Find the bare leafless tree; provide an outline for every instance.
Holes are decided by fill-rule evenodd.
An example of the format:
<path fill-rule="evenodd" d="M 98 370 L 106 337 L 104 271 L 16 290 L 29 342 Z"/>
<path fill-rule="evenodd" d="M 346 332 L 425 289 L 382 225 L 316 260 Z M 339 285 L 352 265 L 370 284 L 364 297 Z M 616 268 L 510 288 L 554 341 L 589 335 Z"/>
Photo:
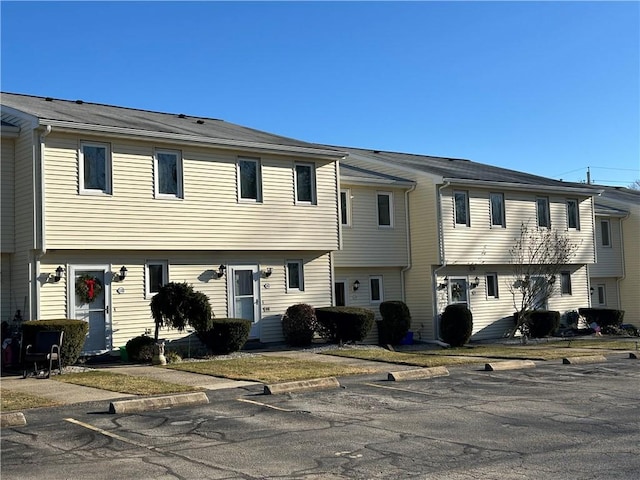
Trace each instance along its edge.
<path fill-rule="evenodd" d="M 517 314 L 515 325 L 508 336 L 513 337 L 519 329 L 522 333 L 527 311 L 544 307 L 554 291 L 554 285 L 559 274 L 570 262 L 579 247 L 578 243 L 573 242 L 566 234 L 550 228 L 531 227 L 527 224 L 522 223 L 518 237 L 514 239 L 514 244 L 509 251 L 514 281 L 509 287 Z"/>
<path fill-rule="evenodd" d="M 635 190 L 640 190 L 640 179 L 636 179 L 635 181 L 628 186 L 628 188 Z"/>

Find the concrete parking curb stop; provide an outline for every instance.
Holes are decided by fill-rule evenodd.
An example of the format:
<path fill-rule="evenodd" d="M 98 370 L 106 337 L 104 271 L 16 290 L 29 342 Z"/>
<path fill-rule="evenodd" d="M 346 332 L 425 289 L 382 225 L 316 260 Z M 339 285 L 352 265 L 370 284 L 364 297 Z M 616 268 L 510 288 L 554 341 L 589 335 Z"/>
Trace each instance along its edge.
<path fill-rule="evenodd" d="M 518 369 L 531 368 L 535 367 L 535 363 L 530 360 L 512 360 L 508 361 L 503 361 L 488 363 L 485 364 L 485 371 L 492 371 L 509 370 Z"/>
<path fill-rule="evenodd" d="M 206 404 L 210 402 L 207 396 L 204 392 L 191 393 L 158 397 L 151 397 L 139 399 L 116 401 L 110 403 L 109 412 L 113 414 L 129 413 L 180 406 L 191 405 Z"/>
<path fill-rule="evenodd" d="M 335 377 L 326 377 L 324 378 L 287 382 L 277 384 L 265 385 L 264 388 L 264 394 L 278 394 L 295 392 L 300 391 L 320 390 L 321 389 L 337 388 L 341 387 L 338 381 Z"/>
<path fill-rule="evenodd" d="M 639 354 L 632 352 L 629 353 L 629 358 L 632 359 L 640 359 Z"/>
<path fill-rule="evenodd" d="M 563 358 L 563 364 L 584 364 L 604 362 L 608 360 L 602 355 L 590 355 L 586 356 L 581 356 L 569 357 Z"/>
<path fill-rule="evenodd" d="M 448 376 L 449 372 L 447 368 L 443 366 L 438 367 L 424 368 L 391 372 L 388 373 L 388 380 L 391 381 L 412 380 L 439 377 L 444 376 Z"/>
<path fill-rule="evenodd" d="M 11 412 L 9 413 L 4 413 L 1 415 L 0 428 L 9 427 L 26 426 L 26 418 L 22 412 Z"/>

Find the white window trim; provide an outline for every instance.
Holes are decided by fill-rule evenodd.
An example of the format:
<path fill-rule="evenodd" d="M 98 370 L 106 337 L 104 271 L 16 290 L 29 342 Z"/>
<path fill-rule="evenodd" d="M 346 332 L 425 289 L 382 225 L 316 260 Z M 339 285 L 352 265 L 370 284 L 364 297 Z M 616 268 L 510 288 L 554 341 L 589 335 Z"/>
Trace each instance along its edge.
<path fill-rule="evenodd" d="M 183 186 L 183 169 L 182 152 L 178 150 L 160 149 L 156 149 L 154 153 L 154 190 L 155 198 L 160 199 L 184 199 Z M 159 177 L 158 154 L 163 154 L 174 155 L 176 158 L 177 180 L 177 193 L 173 194 L 159 193 Z"/>
<path fill-rule="evenodd" d="M 536 200 L 535 205 L 536 221 L 536 225 L 540 228 L 551 228 L 550 202 L 548 197 L 537 197 Z M 541 225 L 540 220 L 538 206 L 538 201 L 544 201 L 546 205 L 546 218 L 548 225 Z"/>
<path fill-rule="evenodd" d="M 470 227 L 470 208 L 469 195 L 468 191 L 460 190 L 455 190 L 452 197 L 453 203 L 453 207 L 454 227 L 459 228 L 465 228 Z M 456 204 L 456 194 L 460 194 L 464 195 L 465 203 L 465 207 L 466 217 L 464 223 L 458 223 Z"/>
<path fill-rule="evenodd" d="M 500 298 L 499 286 L 498 281 L 498 274 L 494 272 L 490 272 L 485 274 L 485 280 L 486 298 L 492 300 L 496 300 Z M 495 295 L 489 295 L 489 291 L 488 287 L 489 283 L 488 278 L 492 277 L 494 282 L 495 288 Z"/>
<path fill-rule="evenodd" d="M 145 287 L 145 299 L 149 299 L 156 295 L 157 292 L 150 292 L 150 284 L 149 265 L 162 265 L 162 273 L 164 281 L 163 285 L 169 282 L 168 260 L 145 260 L 145 275 L 144 279 Z"/>
<path fill-rule="evenodd" d="M 578 200 L 576 199 L 567 199 L 566 201 L 567 217 L 567 229 L 570 230 L 578 231 L 581 229 L 580 226 L 580 219 L 579 208 L 580 204 Z M 571 203 L 575 203 L 576 221 L 576 227 L 570 227 L 569 222 L 570 224 L 569 211 L 569 204 Z"/>
<path fill-rule="evenodd" d="M 370 304 L 374 305 L 378 305 L 384 301 L 384 292 L 383 275 L 376 275 L 374 276 L 369 276 L 369 298 Z M 372 297 L 373 290 L 372 287 L 372 280 L 378 280 L 379 284 L 380 299 L 374 300 Z"/>
<path fill-rule="evenodd" d="M 572 283 L 571 272 L 569 271 L 561 271 L 560 274 L 560 292 L 561 296 L 572 296 L 573 288 Z M 563 285 L 562 280 L 565 275 L 568 277 L 568 282 L 569 292 L 563 292 Z"/>
<path fill-rule="evenodd" d="M 496 192 L 491 192 L 489 196 L 489 201 L 490 223 L 490 228 L 506 228 L 506 213 L 505 198 L 504 193 Z M 493 224 L 493 206 L 492 197 L 494 196 L 500 196 L 502 204 L 502 215 L 500 224 Z"/>
<path fill-rule="evenodd" d="M 286 286 L 286 293 L 299 293 L 304 292 L 304 277 L 303 260 L 286 260 L 285 264 Z M 297 264 L 300 277 L 300 283 L 299 288 L 294 288 L 290 287 L 289 278 L 289 264 Z"/>
<path fill-rule="evenodd" d="M 393 192 L 377 191 L 375 200 L 376 204 L 376 221 L 378 228 L 385 229 L 390 229 L 394 228 L 394 203 Z M 389 199 L 389 215 L 390 225 L 380 225 L 380 215 L 378 197 L 380 196 L 387 196 Z"/>
<path fill-rule="evenodd" d="M 607 248 L 612 248 L 611 229 L 611 224 L 609 220 L 600 220 L 600 243 L 602 247 Z M 606 223 L 606 227 L 608 243 L 606 245 L 604 242 L 604 236 L 602 235 L 603 227 Z"/>
<path fill-rule="evenodd" d="M 262 203 L 262 166 L 260 158 L 246 157 L 238 157 L 236 162 L 237 184 L 237 199 L 239 203 Z M 242 181 L 240 163 L 241 161 L 248 162 L 252 162 L 256 164 L 256 177 L 257 175 L 256 184 L 256 199 L 242 197 L 241 184 L 241 179 Z"/>
<path fill-rule="evenodd" d="M 79 192 L 81 194 L 96 195 L 112 195 L 112 162 L 111 145 L 108 143 L 81 141 L 78 156 L 78 170 L 79 176 L 78 180 Z M 90 189 L 84 188 L 84 146 L 105 148 L 105 189 Z"/>
<path fill-rule="evenodd" d="M 342 206 L 342 202 L 340 197 L 340 219 L 342 227 L 351 227 L 352 223 L 351 210 L 351 193 L 350 189 L 340 189 L 340 195 L 345 194 L 346 223 L 342 223 L 342 213 L 343 215 Z"/>
<path fill-rule="evenodd" d="M 596 295 L 597 295 L 596 299 L 597 305 L 602 306 L 606 306 L 607 304 L 606 291 L 606 285 L 604 284 L 598 284 L 596 287 Z M 602 296 L 603 302 L 600 302 L 600 292 L 602 292 Z"/>
<path fill-rule="evenodd" d="M 317 205 L 316 184 L 316 167 L 314 163 L 304 162 L 295 162 L 293 171 L 294 175 L 294 200 L 296 205 Z M 311 201 L 304 201 L 298 200 L 297 167 L 306 167 L 310 168 L 311 174 Z"/>

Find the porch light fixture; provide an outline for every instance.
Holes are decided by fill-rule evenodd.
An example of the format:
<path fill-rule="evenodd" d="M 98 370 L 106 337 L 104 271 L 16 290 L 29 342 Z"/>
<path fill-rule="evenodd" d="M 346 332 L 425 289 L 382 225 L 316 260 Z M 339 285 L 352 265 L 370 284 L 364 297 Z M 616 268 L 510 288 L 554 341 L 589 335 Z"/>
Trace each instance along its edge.
<path fill-rule="evenodd" d="M 128 271 L 126 267 L 124 266 L 122 266 L 119 271 L 119 280 L 122 281 L 125 279 Z"/>
<path fill-rule="evenodd" d="M 594 295 L 593 294 L 595 290 L 594 287 L 590 287 L 590 295 Z"/>
<path fill-rule="evenodd" d="M 438 285 L 438 289 L 442 290 L 446 288 L 448 286 L 449 280 L 448 282 L 448 277 L 446 277 L 443 279 L 443 283 L 441 283 Z"/>
<path fill-rule="evenodd" d="M 272 275 L 272 267 L 268 267 L 263 271 L 263 275 L 268 278 L 269 277 Z"/>
<path fill-rule="evenodd" d="M 353 284 L 353 291 L 357 291 L 358 290 L 360 286 L 360 283 L 357 279 Z"/>
<path fill-rule="evenodd" d="M 64 275 L 65 270 L 64 269 L 62 266 L 58 266 L 55 271 L 54 280 L 54 282 L 59 282 Z"/>
<path fill-rule="evenodd" d="M 480 281 L 478 276 L 476 276 L 474 280 L 470 285 L 471 288 L 476 288 L 480 285 L 479 284 Z"/>
<path fill-rule="evenodd" d="M 219 278 L 220 278 L 224 275 L 226 270 L 226 266 L 222 264 L 218 267 L 217 276 Z"/>

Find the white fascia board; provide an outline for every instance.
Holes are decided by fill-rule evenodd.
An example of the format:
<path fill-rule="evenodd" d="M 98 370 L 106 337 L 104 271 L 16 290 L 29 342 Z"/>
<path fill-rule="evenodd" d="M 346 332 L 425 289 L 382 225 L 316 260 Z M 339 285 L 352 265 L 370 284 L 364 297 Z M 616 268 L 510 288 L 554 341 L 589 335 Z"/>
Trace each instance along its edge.
<path fill-rule="evenodd" d="M 402 188 L 410 188 L 414 186 L 416 182 L 394 180 L 381 178 L 379 179 L 365 179 L 358 177 L 353 177 L 345 175 L 341 175 L 341 184 L 355 185 L 360 186 L 392 186 Z"/>
<path fill-rule="evenodd" d="M 97 134 L 108 134 L 129 137 L 152 139 L 192 144 L 207 145 L 222 149 L 235 150 L 239 149 L 254 152 L 322 158 L 329 160 L 335 160 L 344 158 L 348 152 L 335 151 L 319 148 L 271 144 L 265 143 L 236 140 L 206 137 L 197 135 L 172 133 L 133 129 L 121 127 L 86 124 L 65 121 L 40 119 L 40 125 L 50 125 L 60 130 L 75 131 L 85 131 Z"/>
<path fill-rule="evenodd" d="M 531 184 L 506 182 L 466 179 L 454 178 L 444 178 L 444 181 L 454 186 L 465 186 L 520 190 L 531 191 L 543 193 L 570 193 L 587 196 L 591 197 L 601 195 L 604 190 L 602 189 L 562 186 L 535 185 Z"/>

